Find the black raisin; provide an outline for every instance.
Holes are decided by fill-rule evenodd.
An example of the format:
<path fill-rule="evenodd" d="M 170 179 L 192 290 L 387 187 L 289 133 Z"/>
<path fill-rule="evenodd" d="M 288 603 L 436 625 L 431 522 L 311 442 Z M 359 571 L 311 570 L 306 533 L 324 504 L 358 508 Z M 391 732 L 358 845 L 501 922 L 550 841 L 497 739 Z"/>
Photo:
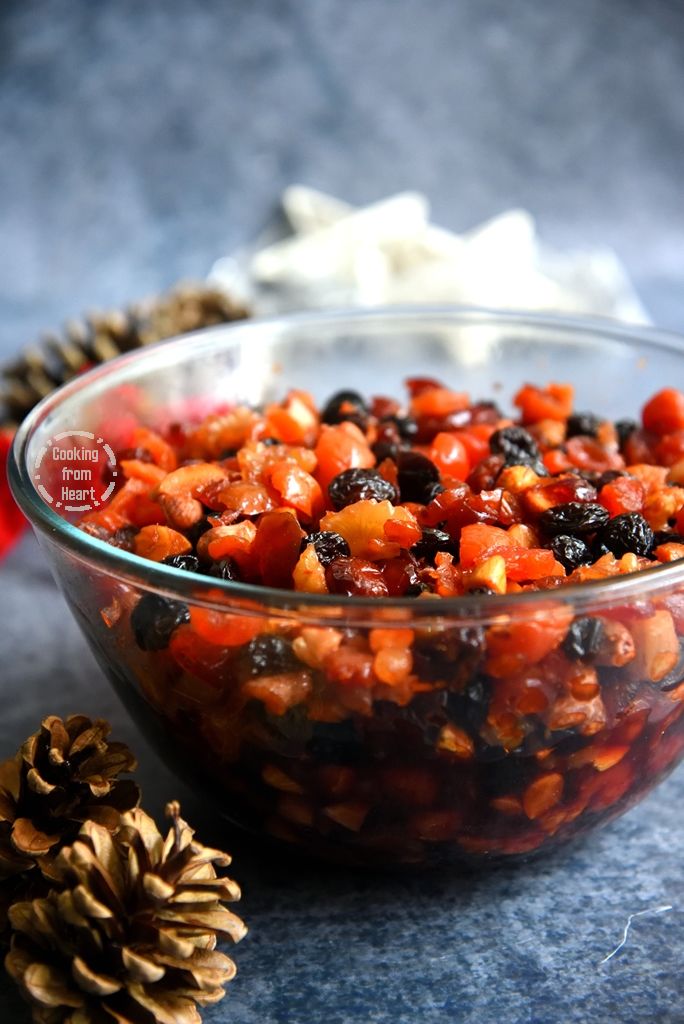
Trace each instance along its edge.
<path fill-rule="evenodd" d="M 400 452 L 397 459 L 398 481 L 402 502 L 416 502 L 426 504 L 433 498 L 432 489 L 434 485 L 439 483 L 439 471 L 430 459 L 416 451 Z"/>
<path fill-rule="evenodd" d="M 443 493 L 446 489 L 439 481 L 430 485 L 426 490 L 424 496 L 424 504 L 428 504 L 436 498 L 439 494 Z"/>
<path fill-rule="evenodd" d="M 410 550 L 415 557 L 424 559 L 428 563 L 433 564 L 435 557 L 441 550 L 455 555 L 455 546 L 450 535 L 444 531 L 436 528 L 424 527 L 421 538 Z"/>
<path fill-rule="evenodd" d="M 338 511 L 349 505 L 361 500 L 374 499 L 379 501 L 386 500 L 396 503 L 399 497 L 396 489 L 392 483 L 382 477 L 375 469 L 351 468 L 337 475 L 329 484 L 328 493 L 334 509 Z"/>
<path fill-rule="evenodd" d="M 285 672 L 290 672 L 302 666 L 294 654 L 291 642 L 285 637 L 275 634 L 259 634 L 248 643 L 242 650 L 239 657 L 239 670 L 242 678 L 249 678 L 264 675 L 274 675 Z"/>
<path fill-rule="evenodd" d="M 624 419 L 622 420 L 616 421 L 614 425 L 619 439 L 620 446 L 623 447 L 634 431 L 638 429 L 638 424 L 634 421 L 630 419 Z"/>
<path fill-rule="evenodd" d="M 429 682 L 443 681 L 451 691 L 462 691 L 469 683 L 484 654 L 485 644 L 485 630 L 479 626 L 450 627 L 433 634 L 418 635 L 413 645 L 414 669 L 419 678 Z"/>
<path fill-rule="evenodd" d="M 648 557 L 652 552 L 654 541 L 654 532 L 642 515 L 636 512 L 627 512 L 614 517 L 601 531 L 598 540 L 612 552 L 614 556 L 619 557 L 627 553 L 633 553 L 639 556 Z"/>
<path fill-rule="evenodd" d="M 603 506 L 597 503 L 572 501 L 548 509 L 540 516 L 540 524 L 543 530 L 549 535 L 568 534 L 572 536 L 582 536 L 596 531 L 603 527 L 609 520 L 609 514 Z"/>
<path fill-rule="evenodd" d="M 204 572 L 208 575 L 224 581 L 240 581 L 241 579 L 239 568 L 233 559 L 227 557 L 212 563 Z"/>
<path fill-rule="evenodd" d="M 573 621 L 562 644 L 563 649 L 568 658 L 573 660 L 590 658 L 597 654 L 605 637 L 605 627 L 601 619 L 593 617 L 580 617 Z"/>
<path fill-rule="evenodd" d="M 199 559 L 194 554 L 179 554 L 169 556 L 163 559 L 164 564 L 189 572 L 199 572 Z"/>
<path fill-rule="evenodd" d="M 206 516 L 195 524 L 184 531 L 187 538 L 195 547 L 197 542 L 202 535 L 210 529 L 212 528 Z M 215 514 L 213 511 L 211 514 Z"/>
<path fill-rule="evenodd" d="M 574 413 L 568 418 L 566 428 L 566 438 L 580 435 L 584 436 L 597 437 L 599 429 L 603 421 L 598 417 L 592 413 L 588 412 L 582 413 Z"/>
<path fill-rule="evenodd" d="M 350 556 L 350 549 L 348 543 L 341 535 L 333 531 L 322 531 L 313 533 L 302 539 L 302 551 L 309 544 L 313 544 L 318 558 L 322 565 L 326 566 L 336 558 Z"/>
<path fill-rule="evenodd" d="M 563 565 L 567 572 L 571 573 L 580 566 L 594 563 L 594 557 L 591 550 L 587 544 L 579 538 L 565 534 L 560 534 L 553 538 L 550 546 L 555 559 Z"/>
<path fill-rule="evenodd" d="M 453 723 L 465 728 L 469 733 L 477 733 L 485 721 L 491 696 L 491 685 L 485 680 L 477 678 L 470 681 L 463 690 L 457 693 L 449 692 L 447 699 L 447 709 L 449 716 Z"/>
<path fill-rule="evenodd" d="M 349 718 L 343 721 L 330 723 L 318 722 L 313 722 L 313 734 L 306 744 L 307 753 L 314 759 L 322 763 L 345 764 L 352 763 L 359 759 L 364 750 L 364 746 L 359 735 L 356 724 L 353 719 Z"/>
<path fill-rule="evenodd" d="M 504 456 L 504 466 L 522 465 L 530 467 L 539 475 L 548 475 L 541 459 L 539 448 L 535 440 L 529 432 L 520 426 L 510 426 L 499 429 L 492 434 L 489 441 L 491 454 Z"/>
<path fill-rule="evenodd" d="M 415 438 L 418 432 L 418 426 L 415 420 L 409 417 L 403 417 L 395 416 L 386 418 L 386 422 L 392 422 L 395 424 L 400 437 L 404 440 L 411 441 Z"/>
<path fill-rule="evenodd" d="M 660 545 L 671 543 L 684 544 L 684 536 L 676 532 L 667 530 L 656 531 L 654 535 L 654 548 Z"/>
<path fill-rule="evenodd" d="M 324 407 L 321 416 L 322 422 L 329 424 L 336 424 L 346 421 L 352 422 L 364 430 L 368 422 L 368 408 L 363 398 L 359 393 L 349 390 L 343 390 L 332 395 Z"/>
<path fill-rule="evenodd" d="M 131 625 L 137 645 L 144 651 L 158 651 L 167 647 L 172 634 L 179 625 L 191 621 L 187 605 L 164 598 L 155 594 L 145 594 L 138 602 L 131 614 Z"/>

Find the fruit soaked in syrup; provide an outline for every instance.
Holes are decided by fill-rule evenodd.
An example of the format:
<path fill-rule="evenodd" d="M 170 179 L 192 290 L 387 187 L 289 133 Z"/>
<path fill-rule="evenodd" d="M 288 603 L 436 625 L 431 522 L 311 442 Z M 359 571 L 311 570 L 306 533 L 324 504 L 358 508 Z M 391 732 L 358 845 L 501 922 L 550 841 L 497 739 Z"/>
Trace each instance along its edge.
<path fill-rule="evenodd" d="M 360 860 L 420 861 L 445 855 L 471 858 L 530 853 L 616 814 L 673 766 L 684 750 L 684 593 L 666 587 L 644 598 L 592 599 L 587 585 L 684 559 L 684 394 L 668 387 L 647 402 L 641 420 L 612 421 L 574 407 L 569 384 L 524 385 L 515 397 L 516 417 L 432 379 L 409 380 L 407 402 L 340 390 L 319 409 L 309 393 L 292 390 L 281 403 L 258 409 L 238 407 L 161 436 L 139 427 L 120 459 L 121 481 L 108 505 L 83 517 L 82 530 L 194 578 L 213 606 L 129 591 L 116 617 L 104 615 L 102 629 L 117 637 L 124 666 L 200 773 L 230 795 L 231 814 L 284 840 Z M 238 605 L 240 583 L 329 597 L 329 605 L 276 619 L 253 599 L 248 609 Z M 347 614 L 359 598 L 373 599 L 361 618 Z M 386 599 L 407 598 L 404 609 L 387 608 Z M 462 598 L 460 609 L 440 604 L 439 598 Z M 515 596 L 532 592 L 537 600 L 521 602 Z"/>

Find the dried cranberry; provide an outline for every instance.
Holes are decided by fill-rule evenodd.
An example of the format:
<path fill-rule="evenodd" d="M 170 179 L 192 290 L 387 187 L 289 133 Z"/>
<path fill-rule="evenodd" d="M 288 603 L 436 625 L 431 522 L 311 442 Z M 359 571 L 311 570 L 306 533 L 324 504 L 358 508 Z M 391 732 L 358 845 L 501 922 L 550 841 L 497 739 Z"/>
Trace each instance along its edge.
<path fill-rule="evenodd" d="M 334 560 L 325 569 L 326 582 L 330 593 L 346 596 L 379 597 L 388 595 L 388 589 L 381 570 L 377 565 L 364 559 L 356 557 L 342 557 Z"/>
<path fill-rule="evenodd" d="M 602 544 L 618 558 L 629 552 L 646 558 L 651 554 L 654 542 L 654 532 L 642 515 L 636 512 L 627 512 L 614 517 L 601 531 L 598 540 Z"/>
<path fill-rule="evenodd" d="M 415 502 L 424 504 L 431 500 L 428 496 L 433 485 L 439 482 L 439 471 L 432 461 L 417 451 L 408 451 L 399 453 L 397 460 L 398 481 L 402 502 Z"/>
<path fill-rule="evenodd" d="M 302 539 L 302 550 L 309 544 L 313 544 L 318 558 L 322 565 L 326 566 L 336 558 L 350 556 L 350 549 L 348 543 L 341 535 L 334 531 L 323 531 L 312 533 Z"/>
<path fill-rule="evenodd" d="M 597 503 L 591 502 L 571 501 L 548 509 L 540 516 L 540 525 L 548 535 L 567 534 L 574 536 L 581 536 L 597 531 L 608 522 L 609 514 L 603 506 Z"/>
<path fill-rule="evenodd" d="M 381 476 L 377 470 L 360 468 L 346 469 L 334 478 L 329 485 L 328 492 L 333 508 L 338 511 L 349 505 L 361 500 L 375 499 L 379 501 L 386 500 L 396 503 L 399 497 L 393 484 Z"/>

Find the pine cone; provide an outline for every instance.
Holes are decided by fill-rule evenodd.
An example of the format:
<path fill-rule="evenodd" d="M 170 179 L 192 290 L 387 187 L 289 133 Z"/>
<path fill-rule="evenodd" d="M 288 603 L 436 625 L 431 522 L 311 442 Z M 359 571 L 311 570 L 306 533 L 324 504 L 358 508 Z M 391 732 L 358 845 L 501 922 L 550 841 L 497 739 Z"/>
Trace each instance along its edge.
<path fill-rule="evenodd" d="M 228 956 L 215 950 L 217 935 L 239 941 L 247 931 L 242 921 L 222 904 L 240 898 L 240 888 L 230 879 L 217 877 L 214 865 L 229 866 L 230 856 L 197 843 L 176 802 L 166 807 L 173 825 L 164 841 L 152 820 L 140 808 L 122 815 L 120 830 L 113 835 L 96 823 L 86 822 L 73 845 L 62 850 L 55 864 L 63 892 L 53 891 L 45 898 L 13 905 L 9 915 L 15 933 L 4 965 L 33 1008 L 33 1020 L 42 1024 L 199 1024 L 198 1007 L 218 1002 L 225 994 L 225 986 L 235 975 L 235 965 Z"/>
<path fill-rule="evenodd" d="M 20 359 L 0 371 L 0 422 L 17 425 L 36 403 L 60 385 L 88 367 L 144 345 L 205 327 L 242 319 L 249 315 L 249 311 L 221 290 L 199 284 L 185 283 L 178 285 L 169 293 L 133 304 L 124 309 L 92 314 L 81 320 L 69 321 L 61 335 L 47 335 L 39 346 L 26 350 Z"/>
<path fill-rule="evenodd" d="M 27 739 L 16 755 L 0 764 L 0 882 L 32 871 L 52 878 L 52 863 L 60 848 L 75 839 L 82 823 L 90 818 L 108 829 L 118 828 L 121 813 L 136 806 L 140 795 L 137 785 L 131 780 L 118 780 L 119 773 L 133 771 L 138 764 L 126 744 L 106 741 L 111 726 L 103 720 L 92 721 L 84 716 L 71 716 L 65 722 L 55 715 L 45 718 L 39 731 Z M 18 884 L 29 884 L 25 876 Z"/>

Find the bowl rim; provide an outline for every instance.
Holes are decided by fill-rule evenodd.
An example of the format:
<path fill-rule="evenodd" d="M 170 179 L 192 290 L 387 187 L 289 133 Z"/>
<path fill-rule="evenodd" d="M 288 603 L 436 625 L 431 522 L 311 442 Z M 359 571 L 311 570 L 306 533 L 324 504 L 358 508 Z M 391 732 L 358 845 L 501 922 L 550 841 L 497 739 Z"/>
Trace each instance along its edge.
<path fill-rule="evenodd" d="M 380 607 L 386 613 L 382 621 L 392 622 L 387 612 L 397 611 L 397 621 L 406 625 L 408 609 L 413 617 L 480 621 L 519 608 L 547 615 L 550 603 L 571 603 L 577 608 L 613 604 L 617 601 L 647 597 L 649 592 L 684 583 L 684 562 L 666 563 L 633 573 L 545 590 L 506 595 L 486 594 L 439 597 L 431 595 L 432 601 L 408 597 L 370 598 L 308 593 L 207 577 L 153 561 L 115 547 L 83 531 L 56 514 L 35 489 L 27 463 L 27 452 L 32 436 L 44 417 L 70 398 L 111 377 L 113 384 L 132 364 L 153 361 L 162 350 L 168 355 L 196 344 L 198 337 L 210 340 L 213 334 L 238 338 L 240 334 L 255 334 L 250 344 L 259 343 L 259 334 L 265 337 L 268 330 L 359 322 L 393 321 L 402 326 L 416 319 L 422 323 L 446 320 L 464 325 L 505 324 L 559 330 L 580 335 L 591 334 L 625 343 L 638 343 L 684 354 L 684 335 L 648 326 L 626 324 L 606 318 L 451 305 L 417 305 L 310 311 L 219 324 L 151 344 L 121 355 L 71 379 L 37 404 L 20 424 L 8 456 L 8 477 L 13 496 L 37 533 L 44 534 L 78 559 L 136 587 L 213 610 L 263 614 L 265 608 L 276 609 L 278 615 L 294 614 L 297 620 L 328 626 L 337 618 L 358 617 L 370 612 L 376 626 Z"/>

